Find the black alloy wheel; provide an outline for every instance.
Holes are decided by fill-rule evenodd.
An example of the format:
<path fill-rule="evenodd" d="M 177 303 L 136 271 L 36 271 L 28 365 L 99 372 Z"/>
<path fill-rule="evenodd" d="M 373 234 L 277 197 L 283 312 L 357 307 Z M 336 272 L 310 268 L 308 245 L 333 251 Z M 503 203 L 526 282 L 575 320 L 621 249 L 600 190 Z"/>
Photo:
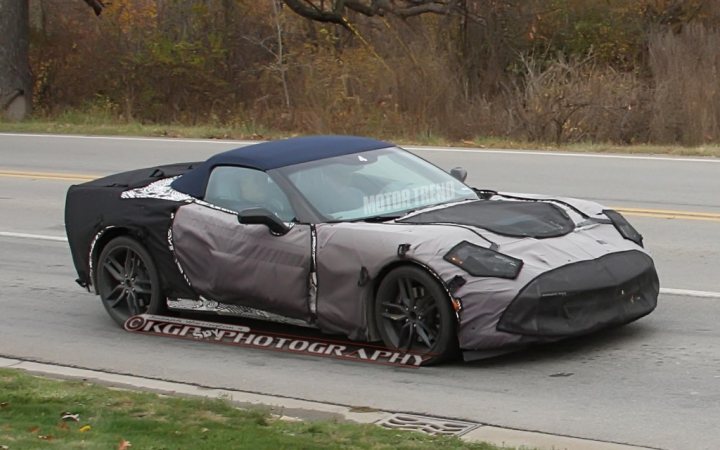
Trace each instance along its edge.
<path fill-rule="evenodd" d="M 415 354 L 423 357 L 425 365 L 434 364 L 455 356 L 458 346 L 456 331 L 457 327 L 457 320 L 447 293 L 433 276 L 420 268 L 411 266 L 403 266 L 393 270 L 384 277 L 378 289 L 375 300 L 375 318 L 377 327 L 384 342 L 389 348 L 402 352 Z"/>
<path fill-rule="evenodd" d="M 149 253 L 140 243 L 133 239 L 124 236 L 113 239 L 103 249 L 97 262 L 97 284 L 102 303 L 109 314 L 121 327 L 129 317 L 142 313 L 155 314 L 165 311 L 165 300 L 161 295 L 159 279 L 155 265 Z"/>

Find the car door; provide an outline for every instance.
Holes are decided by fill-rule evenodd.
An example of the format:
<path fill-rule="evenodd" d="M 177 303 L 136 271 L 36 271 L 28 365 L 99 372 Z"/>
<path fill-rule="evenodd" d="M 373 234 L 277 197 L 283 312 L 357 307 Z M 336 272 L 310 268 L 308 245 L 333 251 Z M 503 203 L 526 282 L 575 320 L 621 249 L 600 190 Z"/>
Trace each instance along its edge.
<path fill-rule="evenodd" d="M 265 172 L 241 167 L 216 167 L 210 176 L 204 201 L 181 206 L 175 214 L 170 237 L 178 263 L 194 290 L 205 298 L 223 303 L 246 306 L 298 319 L 309 320 L 311 316 L 309 304 L 309 282 L 311 259 L 311 233 L 309 225 L 293 224 L 285 235 L 273 234 L 265 224 L 239 224 L 237 213 L 244 209 L 262 207 L 276 214 L 283 220 L 289 222 L 294 215 L 288 199 Z"/>

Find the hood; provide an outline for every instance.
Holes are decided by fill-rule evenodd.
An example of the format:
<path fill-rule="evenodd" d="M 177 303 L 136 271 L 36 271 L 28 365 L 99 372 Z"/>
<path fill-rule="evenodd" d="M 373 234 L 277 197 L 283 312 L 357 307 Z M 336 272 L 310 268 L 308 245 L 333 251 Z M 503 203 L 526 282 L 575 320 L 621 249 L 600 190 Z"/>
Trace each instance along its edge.
<path fill-rule="evenodd" d="M 563 236 L 574 230 L 575 223 L 564 210 L 555 204 L 539 201 L 480 200 L 471 202 L 451 205 L 444 207 L 435 208 L 396 220 L 400 223 L 416 224 L 447 223 L 477 227 L 482 228 L 497 234 L 512 237 L 528 237 L 540 239 Z"/>

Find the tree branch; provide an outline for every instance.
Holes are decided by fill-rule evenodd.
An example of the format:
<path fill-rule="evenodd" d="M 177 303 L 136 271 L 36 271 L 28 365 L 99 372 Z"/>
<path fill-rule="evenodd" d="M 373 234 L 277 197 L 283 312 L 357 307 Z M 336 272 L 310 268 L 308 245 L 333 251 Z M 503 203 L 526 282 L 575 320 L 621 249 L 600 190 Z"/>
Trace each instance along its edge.
<path fill-rule="evenodd" d="M 379 11 L 379 7 L 375 5 L 378 3 L 374 1 L 369 5 L 365 3 L 361 0 L 345 0 L 344 5 L 349 9 L 359 13 L 367 16 L 382 15 L 382 11 Z"/>
<path fill-rule="evenodd" d="M 445 15 L 452 13 L 457 7 L 459 0 L 334 0 L 326 2 L 322 1 L 318 3 L 312 0 L 282 0 L 294 12 L 306 18 L 316 21 L 334 23 L 346 26 L 347 20 L 344 14 L 347 9 L 369 17 L 390 14 L 403 18 L 429 13 Z"/>
<path fill-rule="evenodd" d="M 429 13 L 442 14 L 442 15 L 449 14 L 455 6 L 456 0 L 405 0 L 401 2 L 386 0 L 372 0 L 372 8 L 376 11 L 384 11 L 403 18 Z"/>
<path fill-rule="evenodd" d="M 329 23 L 335 23 L 347 27 L 346 21 L 341 12 L 336 12 L 334 9 L 330 11 L 324 10 L 317 6 L 309 0 L 283 0 L 284 3 L 294 12 L 304 17 L 315 21 Z"/>
<path fill-rule="evenodd" d="M 105 6 L 102 0 L 84 0 L 85 3 L 92 8 L 96 15 L 97 16 L 99 16 Z"/>

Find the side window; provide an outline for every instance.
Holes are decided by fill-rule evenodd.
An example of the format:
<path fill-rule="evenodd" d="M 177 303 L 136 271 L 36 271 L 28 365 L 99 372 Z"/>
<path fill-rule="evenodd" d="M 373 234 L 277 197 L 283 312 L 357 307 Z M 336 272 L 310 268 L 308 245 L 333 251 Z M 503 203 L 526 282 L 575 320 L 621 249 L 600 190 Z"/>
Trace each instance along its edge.
<path fill-rule="evenodd" d="M 205 193 L 204 200 L 208 202 L 224 208 L 239 212 L 245 209 L 260 207 L 265 208 L 274 213 L 284 221 L 290 221 L 296 216 L 285 194 L 269 176 L 263 171 L 241 167 L 227 166 L 220 166 L 213 169 L 209 178 Z"/>

